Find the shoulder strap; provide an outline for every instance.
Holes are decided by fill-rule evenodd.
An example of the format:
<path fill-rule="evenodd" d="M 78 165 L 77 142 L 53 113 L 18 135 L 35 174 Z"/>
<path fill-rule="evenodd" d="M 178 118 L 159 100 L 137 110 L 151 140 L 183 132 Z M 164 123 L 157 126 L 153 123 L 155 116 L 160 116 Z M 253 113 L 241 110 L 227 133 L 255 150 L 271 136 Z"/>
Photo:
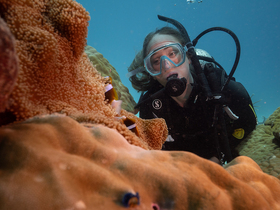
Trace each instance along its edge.
<path fill-rule="evenodd" d="M 215 68 L 213 64 L 211 63 L 207 63 L 204 68 L 204 72 L 208 81 L 210 87 L 214 94 L 221 91 L 222 84 L 223 85 L 228 77 L 228 76 L 224 69 L 219 68 Z"/>
<path fill-rule="evenodd" d="M 139 108 L 142 104 L 147 102 L 153 98 L 160 96 L 164 90 L 163 86 L 159 83 L 157 84 L 156 84 L 146 92 L 144 93 L 143 91 L 138 102 L 134 108 L 135 109 Z"/>

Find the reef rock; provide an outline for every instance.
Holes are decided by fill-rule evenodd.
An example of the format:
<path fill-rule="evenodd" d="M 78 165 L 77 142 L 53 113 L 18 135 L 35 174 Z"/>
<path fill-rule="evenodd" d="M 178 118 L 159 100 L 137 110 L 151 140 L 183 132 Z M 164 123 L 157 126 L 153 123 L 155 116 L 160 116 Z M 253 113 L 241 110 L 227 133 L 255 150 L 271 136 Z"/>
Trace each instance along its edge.
<path fill-rule="evenodd" d="M 263 124 L 258 125 L 254 131 L 237 147 L 238 150 L 241 155 L 245 155 L 253 159 L 260 166 L 263 171 L 280 179 L 280 141 L 278 136 L 280 131 L 280 106 L 274 112 Z"/>
<path fill-rule="evenodd" d="M 110 76 L 112 79 L 112 83 L 117 92 L 119 100 L 123 101 L 122 102 L 122 108 L 130 112 L 134 112 L 134 107 L 136 104 L 132 96 L 129 92 L 128 88 L 123 85 L 122 83 L 119 75 L 115 68 L 111 65 L 107 59 L 103 57 L 104 56 L 100 53 L 94 48 L 88 45 L 85 47 L 85 51 L 94 67 L 100 72 L 102 76 Z"/>
<path fill-rule="evenodd" d="M 149 151 L 130 144 L 115 130 L 101 125 L 91 124 L 83 125 L 68 117 L 60 116 L 47 116 L 39 118 L 34 118 L 22 123 L 18 123 L 0 128 L 0 183 L 1 189 L 0 198 L 1 202 L 0 209 L 53 209 L 149 209 L 153 210 L 166 209 L 265 209 L 280 209 L 280 180 L 264 173 L 254 161 L 247 157 L 241 156 L 232 161 L 226 168 L 188 152 Z"/>

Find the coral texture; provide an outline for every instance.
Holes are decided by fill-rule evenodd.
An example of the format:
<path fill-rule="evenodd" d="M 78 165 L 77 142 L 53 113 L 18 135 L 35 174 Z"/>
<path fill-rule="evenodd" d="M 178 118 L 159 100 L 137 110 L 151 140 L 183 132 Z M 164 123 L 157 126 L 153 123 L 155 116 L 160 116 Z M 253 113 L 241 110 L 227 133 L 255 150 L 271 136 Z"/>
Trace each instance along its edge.
<path fill-rule="evenodd" d="M 84 126 L 69 117 L 57 116 L 47 116 L 42 118 L 31 119 L 26 122 L 10 125 L 0 128 L 1 147 L 0 152 L 0 199 L 1 203 L 0 209 L 39 209 L 43 210 L 50 209 L 125 209 L 124 207 L 131 209 L 227 209 L 280 209 L 280 180 L 264 173 L 254 161 L 247 157 L 239 157 L 227 165 L 226 170 L 217 164 L 199 157 L 191 153 L 186 152 L 148 151 L 130 144 L 115 130 L 100 125 L 88 124 Z"/>
<path fill-rule="evenodd" d="M 7 108 L 9 104 L 8 101 L 8 97 L 9 95 L 12 91 L 17 77 L 18 71 L 18 61 L 15 49 L 15 42 L 14 38 L 11 33 L 10 30 L 2 18 L 0 16 L 0 112 L 4 112 L 6 108 Z"/>
<path fill-rule="evenodd" d="M 274 112 L 265 122 L 265 123 L 257 126 L 257 127 L 237 148 L 241 155 L 245 155 L 253 159 L 260 166 L 263 171 L 280 179 L 280 141 L 278 136 L 280 131 L 280 106 Z"/>
<path fill-rule="evenodd" d="M 0 0 L 0 12 L 16 39 L 16 44 L 17 54 L 19 58 L 19 73 L 17 81 L 9 99 L 12 103 L 0 119 L 0 125 L 10 123 L 14 120 L 21 121 L 37 115 L 41 115 L 55 113 L 61 113 L 70 116 L 80 122 L 92 122 L 102 124 L 116 129 L 131 143 L 146 149 L 152 149 L 151 145 L 161 144 L 167 135 L 167 129 L 164 121 L 160 119 L 151 122 L 150 126 L 139 128 L 142 132 L 137 136 L 126 127 L 122 120 L 117 120 L 119 116 L 117 114 L 110 104 L 105 101 L 105 86 L 106 80 L 93 66 L 84 50 L 86 43 L 87 30 L 89 15 L 81 5 L 75 1 L 67 0 L 51 0 L 45 1 L 41 0 L 27 1 L 5 0 Z M 160 136 L 150 135 L 149 140 L 152 144 L 147 143 L 148 140 L 144 138 L 147 128 L 161 129 Z M 161 127 L 155 128 L 155 125 Z M 9 119 L 8 123 L 5 119 Z"/>
<path fill-rule="evenodd" d="M 18 80 L 11 95 L 14 104 L 7 110 L 13 112 L 16 116 L 17 120 L 22 120 L 36 115 L 62 111 L 70 107 L 82 110 L 82 108 L 84 112 L 92 110 L 94 100 L 102 100 L 101 94 L 93 94 L 104 91 L 102 83 L 96 84 L 87 78 L 92 78 L 96 80 L 100 77 L 87 62 L 87 57 L 83 54 L 86 41 L 87 30 L 89 15 L 81 5 L 74 1 L 66 0 L 56 0 L 44 1 L 38 0 L 32 1 L 0 0 L 1 14 L 16 39 L 16 48 L 20 63 L 20 68 Z M 108 109 L 108 115 L 113 114 Z"/>
<path fill-rule="evenodd" d="M 130 112 L 134 112 L 134 107 L 136 104 L 132 96 L 129 92 L 128 88 L 123 85 L 122 83 L 119 75 L 115 68 L 111 65 L 107 59 L 103 57 L 104 56 L 100 53 L 94 48 L 88 45 L 85 47 L 85 51 L 94 67 L 100 72 L 102 76 L 109 76 L 111 77 L 113 81 L 112 83 L 117 92 L 120 101 L 121 99 L 122 101 L 122 108 Z"/>

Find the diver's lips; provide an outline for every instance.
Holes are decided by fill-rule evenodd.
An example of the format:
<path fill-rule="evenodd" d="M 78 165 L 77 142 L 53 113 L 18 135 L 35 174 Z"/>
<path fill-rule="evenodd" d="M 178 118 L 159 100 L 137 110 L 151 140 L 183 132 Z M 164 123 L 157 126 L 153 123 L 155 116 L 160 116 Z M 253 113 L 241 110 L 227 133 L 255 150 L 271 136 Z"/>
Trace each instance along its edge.
<path fill-rule="evenodd" d="M 170 75 L 167 77 L 167 81 L 168 80 L 172 78 L 177 78 L 178 76 L 178 74 L 174 73 Z"/>

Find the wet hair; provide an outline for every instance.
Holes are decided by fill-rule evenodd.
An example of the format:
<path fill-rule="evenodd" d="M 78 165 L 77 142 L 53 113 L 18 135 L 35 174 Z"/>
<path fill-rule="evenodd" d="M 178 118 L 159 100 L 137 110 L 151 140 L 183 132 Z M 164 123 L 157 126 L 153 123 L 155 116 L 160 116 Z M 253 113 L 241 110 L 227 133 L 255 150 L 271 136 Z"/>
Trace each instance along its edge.
<path fill-rule="evenodd" d="M 145 70 L 144 63 L 144 59 L 147 55 L 148 54 L 148 50 L 147 48 L 150 42 L 154 36 L 158 34 L 163 35 L 170 35 L 176 38 L 181 45 L 184 46 L 185 44 L 184 38 L 178 30 L 171 27 L 163 27 L 159 29 L 157 29 L 153 32 L 149 33 L 144 40 L 143 47 L 141 51 L 136 55 L 132 63 L 128 69 L 129 72 L 132 71 L 137 68 L 143 68 L 144 71 L 142 71 L 130 77 L 129 79 L 132 84 L 133 88 L 137 90 L 138 91 L 146 91 L 152 87 L 156 84 L 160 84 Z"/>

